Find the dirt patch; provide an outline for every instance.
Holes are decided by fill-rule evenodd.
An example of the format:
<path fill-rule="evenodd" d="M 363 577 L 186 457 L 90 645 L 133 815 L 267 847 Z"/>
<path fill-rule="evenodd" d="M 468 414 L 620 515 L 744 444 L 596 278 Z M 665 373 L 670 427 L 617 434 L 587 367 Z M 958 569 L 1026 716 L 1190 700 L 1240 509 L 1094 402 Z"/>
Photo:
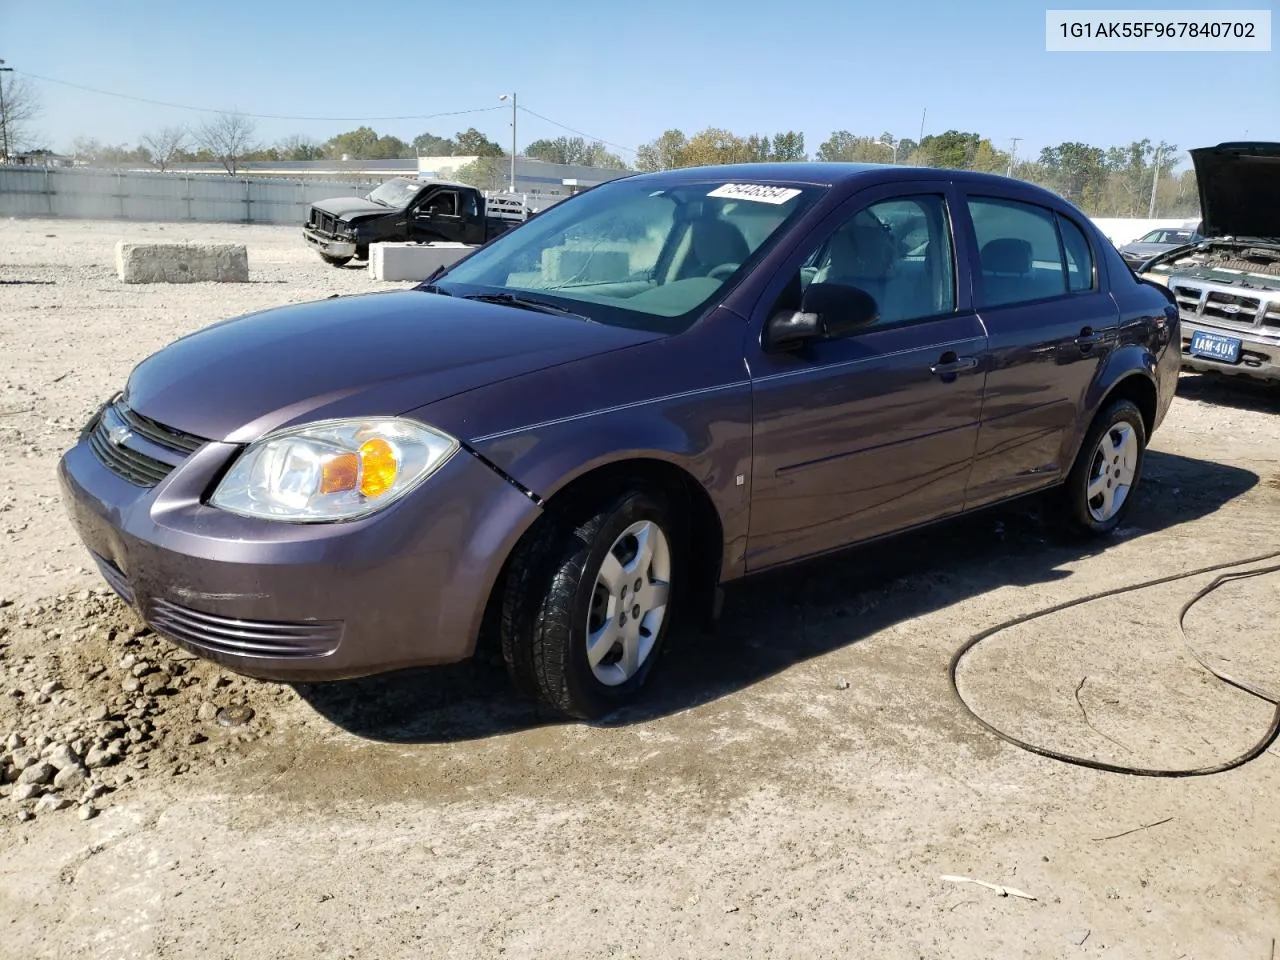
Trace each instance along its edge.
<path fill-rule="evenodd" d="M 189 656 L 147 631 L 93 575 L 57 500 L 54 465 L 90 411 L 153 349 L 210 321 L 279 303 L 377 289 L 361 271 L 323 266 L 292 229 L 0 221 L 0 352 L 0 570 L 0 904 L 7 955 L 215 957 L 494 956 L 1265 957 L 1280 928 L 1280 831 L 1270 813 L 1280 782 L 1276 749 L 1230 775 L 1192 780 L 1134 779 L 1056 764 L 1015 749 L 982 731 L 952 701 L 945 670 L 952 652 L 977 630 L 1077 596 L 1257 553 L 1280 542 L 1280 397 L 1254 385 L 1187 376 L 1148 457 L 1144 486 L 1129 523 L 1104 545 L 1062 540 L 1037 500 L 756 580 L 732 590 L 718 635 L 679 634 L 645 704 L 600 726 L 551 722 L 513 698 L 501 672 L 480 664 L 337 685 L 294 688 L 242 679 Z M 967 663 L 962 682 L 982 716 L 1035 743 L 1119 762 L 1183 767 L 1226 759 L 1263 732 L 1269 710 L 1204 675 L 1179 645 L 1175 613 L 1209 576 L 1081 606 L 993 637 Z M 1263 685 L 1280 685 L 1273 648 L 1280 594 L 1276 577 L 1240 582 L 1213 594 L 1187 618 L 1197 648 Z M 247 242 L 253 284 L 124 288 L 108 266 L 116 239 Z M 961 875 L 1028 892 L 1034 901 L 940 878 Z M 35 795 L 14 801 L 23 770 Z"/>

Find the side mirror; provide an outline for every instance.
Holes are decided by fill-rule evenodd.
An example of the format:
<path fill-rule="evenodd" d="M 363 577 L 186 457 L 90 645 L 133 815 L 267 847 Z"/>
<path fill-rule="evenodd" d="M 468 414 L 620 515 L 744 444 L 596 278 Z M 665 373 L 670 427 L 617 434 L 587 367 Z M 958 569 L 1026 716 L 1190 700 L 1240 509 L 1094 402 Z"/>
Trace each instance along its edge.
<path fill-rule="evenodd" d="M 768 348 L 778 350 L 793 349 L 813 340 L 837 339 L 849 336 L 868 326 L 879 318 L 879 309 L 873 297 L 862 289 L 840 283 L 811 283 L 805 291 L 799 311 L 783 311 L 769 320 L 766 329 L 766 344 Z"/>

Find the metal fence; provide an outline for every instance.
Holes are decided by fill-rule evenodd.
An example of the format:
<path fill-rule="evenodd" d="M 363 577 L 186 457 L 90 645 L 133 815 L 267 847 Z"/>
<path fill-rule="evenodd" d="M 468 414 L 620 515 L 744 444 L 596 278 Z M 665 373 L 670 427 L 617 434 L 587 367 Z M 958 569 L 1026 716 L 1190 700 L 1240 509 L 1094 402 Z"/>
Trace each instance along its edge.
<path fill-rule="evenodd" d="M 94 169 L 26 168 L 0 165 L 0 216 L 58 217 L 150 221 L 191 221 L 272 224 L 299 224 L 305 221 L 311 203 L 341 195 L 364 196 L 377 183 L 249 178 L 210 175 L 131 172 Z"/>

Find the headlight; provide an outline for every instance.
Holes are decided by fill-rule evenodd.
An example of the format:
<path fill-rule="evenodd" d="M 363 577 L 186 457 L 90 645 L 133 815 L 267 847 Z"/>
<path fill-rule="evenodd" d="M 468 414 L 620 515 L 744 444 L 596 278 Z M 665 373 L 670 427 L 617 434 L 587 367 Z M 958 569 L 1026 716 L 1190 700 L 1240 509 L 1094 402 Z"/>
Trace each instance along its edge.
<path fill-rule="evenodd" d="M 457 439 L 418 423 L 400 417 L 321 422 L 272 434 L 250 445 L 221 480 L 209 502 L 212 506 L 246 516 L 296 522 L 319 522 L 349 520 L 369 515 L 403 496 L 447 462 L 459 448 Z"/>

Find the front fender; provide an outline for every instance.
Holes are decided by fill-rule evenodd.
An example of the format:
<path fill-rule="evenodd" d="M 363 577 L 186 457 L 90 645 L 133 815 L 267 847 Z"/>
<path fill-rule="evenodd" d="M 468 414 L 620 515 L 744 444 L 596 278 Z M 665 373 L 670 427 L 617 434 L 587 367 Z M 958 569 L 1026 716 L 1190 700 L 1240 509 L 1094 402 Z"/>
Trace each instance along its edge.
<path fill-rule="evenodd" d="M 749 516 L 752 395 L 741 352 L 744 320 L 720 306 L 680 335 L 660 336 L 564 364 L 497 381 L 426 406 L 411 415 L 453 434 L 520 486 L 545 502 L 591 471 L 629 460 L 654 460 L 676 466 L 702 487 L 718 514 L 724 534 L 722 577 L 732 579 L 742 572 Z"/>
<path fill-rule="evenodd" d="M 472 440 L 468 445 L 509 477 L 544 501 L 552 499 L 570 484 L 596 470 L 627 461 L 646 460 L 665 462 L 682 470 L 705 490 L 718 513 L 724 534 L 721 574 L 727 580 L 740 575 L 746 548 L 751 447 L 751 396 L 748 384 L 737 384 L 692 391 L 644 402 L 538 424 Z"/>

